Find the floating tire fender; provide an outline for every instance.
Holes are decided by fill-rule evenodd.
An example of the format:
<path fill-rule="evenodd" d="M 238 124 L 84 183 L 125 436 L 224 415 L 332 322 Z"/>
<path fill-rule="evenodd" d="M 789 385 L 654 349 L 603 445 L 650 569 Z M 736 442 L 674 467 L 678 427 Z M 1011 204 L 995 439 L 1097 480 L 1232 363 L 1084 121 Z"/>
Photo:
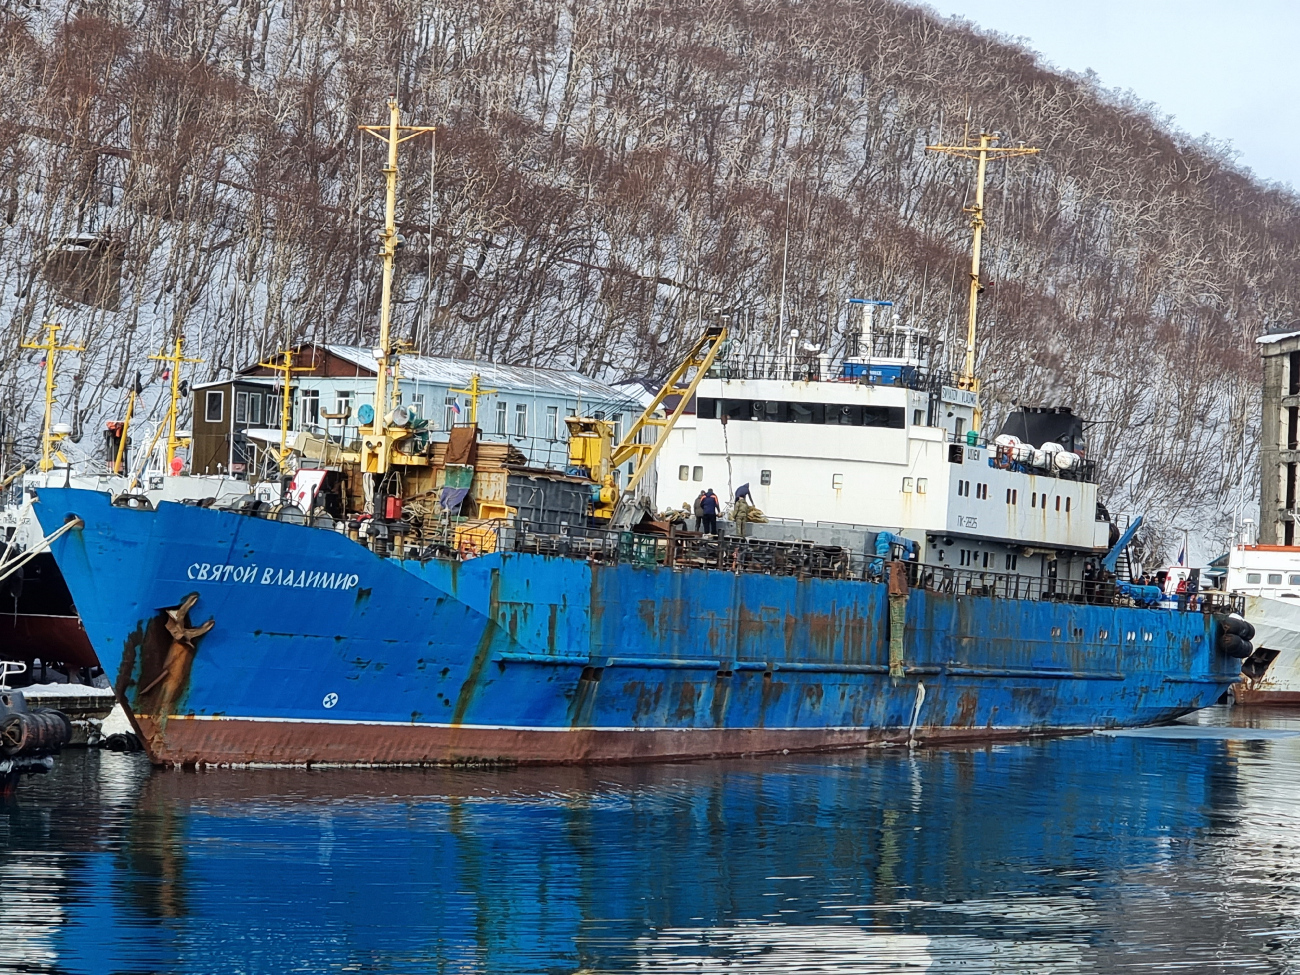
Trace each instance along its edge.
<path fill-rule="evenodd" d="M 1219 624 L 1216 645 L 1220 652 L 1235 659 L 1243 660 L 1251 656 L 1254 650 L 1251 640 L 1255 632 L 1253 626 L 1242 617 L 1235 614 L 1214 617 Z"/>

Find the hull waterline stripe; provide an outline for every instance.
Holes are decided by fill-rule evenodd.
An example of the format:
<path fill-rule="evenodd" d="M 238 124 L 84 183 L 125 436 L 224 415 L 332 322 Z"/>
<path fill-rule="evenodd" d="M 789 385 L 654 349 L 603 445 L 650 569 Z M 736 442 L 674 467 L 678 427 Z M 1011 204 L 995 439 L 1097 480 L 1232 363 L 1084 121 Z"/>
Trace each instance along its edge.
<path fill-rule="evenodd" d="M 449 729 L 459 731 L 498 731 L 565 734 L 595 732 L 608 732 L 654 734 L 702 734 L 764 732 L 800 732 L 804 733 L 906 731 L 906 726 L 790 726 L 758 728 L 691 728 L 595 726 L 562 727 L 540 726 L 482 725 L 382 720 L 376 719 L 344 719 L 234 716 L 220 715 L 169 715 L 168 722 L 205 721 L 218 722 L 241 721 L 263 723 L 330 725 L 351 726 L 355 725 L 397 727 L 416 729 Z M 1062 732 L 1103 730 L 1095 726 L 1000 725 L 992 730 L 998 733 L 1047 731 Z M 986 731 L 990 729 L 971 729 L 961 726 L 936 726 L 965 731 L 971 730 Z"/>

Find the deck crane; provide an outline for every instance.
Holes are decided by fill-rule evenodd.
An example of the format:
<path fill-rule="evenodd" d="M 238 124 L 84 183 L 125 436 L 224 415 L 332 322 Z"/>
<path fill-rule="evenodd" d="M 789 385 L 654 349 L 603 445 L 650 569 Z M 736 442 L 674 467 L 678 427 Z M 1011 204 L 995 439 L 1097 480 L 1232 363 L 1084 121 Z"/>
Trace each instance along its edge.
<path fill-rule="evenodd" d="M 728 336 L 726 326 L 714 325 L 708 327 L 669 376 L 657 394 L 622 436 L 618 443 L 614 444 L 614 424 L 606 420 L 587 417 L 570 417 L 566 419 L 570 440 L 568 473 L 593 479 L 592 515 L 599 520 L 617 523 L 619 513 L 630 510 L 636 489 L 652 464 L 670 432 L 693 398 L 699 385 L 723 349 Z M 616 482 L 615 472 L 629 461 L 634 466 L 621 492 Z M 639 434 L 648 428 L 657 429 L 654 442 L 639 442 Z M 678 397 L 670 412 L 666 404 L 671 397 Z"/>

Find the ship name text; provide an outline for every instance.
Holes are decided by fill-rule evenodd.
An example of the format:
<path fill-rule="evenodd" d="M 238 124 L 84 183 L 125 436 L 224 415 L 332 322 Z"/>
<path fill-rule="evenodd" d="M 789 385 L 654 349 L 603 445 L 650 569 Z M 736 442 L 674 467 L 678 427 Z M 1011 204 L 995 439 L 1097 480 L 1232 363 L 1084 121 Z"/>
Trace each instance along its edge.
<path fill-rule="evenodd" d="M 185 570 L 189 580 L 223 583 L 237 583 L 300 588 L 347 590 L 356 587 L 359 582 L 359 576 L 354 574 L 267 567 L 263 568 L 256 565 L 235 565 L 215 563 L 193 563 Z"/>

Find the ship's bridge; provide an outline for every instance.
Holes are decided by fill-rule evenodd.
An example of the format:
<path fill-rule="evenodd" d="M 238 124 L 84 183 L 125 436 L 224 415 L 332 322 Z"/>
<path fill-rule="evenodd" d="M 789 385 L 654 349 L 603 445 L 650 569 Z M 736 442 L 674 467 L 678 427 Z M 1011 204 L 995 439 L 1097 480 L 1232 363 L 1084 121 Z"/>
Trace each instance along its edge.
<path fill-rule="evenodd" d="M 763 379 L 759 370 L 731 370 L 701 381 L 693 413 L 683 414 L 659 453 L 656 502 L 660 509 L 692 505 L 700 491 L 711 488 L 726 502 L 746 483 L 756 505 L 769 517 L 885 527 L 917 537 L 958 536 L 1022 546 L 1093 551 L 1106 548 L 1109 526 L 1098 519 L 1094 467 L 1072 452 L 1068 471 L 1055 457 L 1061 450 L 1021 444 L 1019 451 L 987 442 L 974 431 L 975 393 L 945 384 L 942 376 L 852 368 L 847 361 L 840 370 L 814 369 L 806 379 L 788 374 Z"/>

